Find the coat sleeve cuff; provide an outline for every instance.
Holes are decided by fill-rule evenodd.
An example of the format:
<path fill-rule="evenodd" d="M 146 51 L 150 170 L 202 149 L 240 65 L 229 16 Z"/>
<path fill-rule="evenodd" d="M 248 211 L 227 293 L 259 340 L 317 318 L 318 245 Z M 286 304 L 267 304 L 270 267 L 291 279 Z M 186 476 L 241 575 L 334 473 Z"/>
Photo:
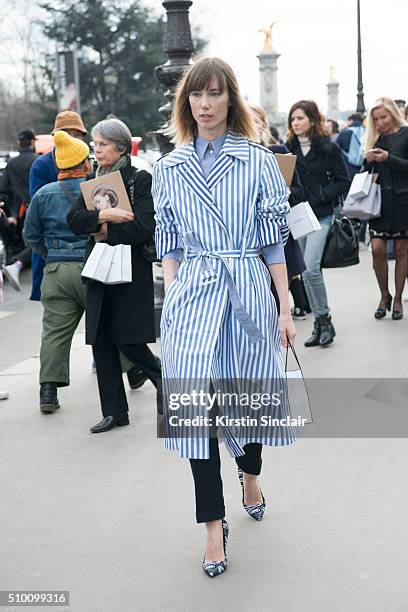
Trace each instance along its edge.
<path fill-rule="evenodd" d="M 262 249 L 263 254 L 267 265 L 287 263 L 286 262 L 283 243 L 279 242 L 274 244 L 265 246 Z"/>
<path fill-rule="evenodd" d="M 262 218 L 259 221 L 259 230 L 261 247 L 272 245 L 279 243 L 286 244 L 289 234 L 289 227 L 286 218 L 275 219 L 273 220 Z"/>
<path fill-rule="evenodd" d="M 157 254 L 159 259 L 163 259 L 165 255 L 169 253 L 177 250 L 181 250 L 181 246 L 179 237 L 178 233 L 174 232 L 170 232 L 159 229 L 156 226 L 155 238 Z"/>

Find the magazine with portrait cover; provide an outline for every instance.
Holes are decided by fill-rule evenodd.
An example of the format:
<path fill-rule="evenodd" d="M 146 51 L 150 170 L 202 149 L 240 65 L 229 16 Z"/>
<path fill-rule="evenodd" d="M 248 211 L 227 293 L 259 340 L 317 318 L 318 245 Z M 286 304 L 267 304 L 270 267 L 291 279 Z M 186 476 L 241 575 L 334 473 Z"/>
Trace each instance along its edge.
<path fill-rule="evenodd" d="M 127 211 L 132 212 L 131 205 L 125 187 L 120 171 L 116 171 L 84 182 L 80 184 L 81 191 L 85 201 L 86 206 L 88 210 L 102 210 L 113 207 L 117 207 Z"/>

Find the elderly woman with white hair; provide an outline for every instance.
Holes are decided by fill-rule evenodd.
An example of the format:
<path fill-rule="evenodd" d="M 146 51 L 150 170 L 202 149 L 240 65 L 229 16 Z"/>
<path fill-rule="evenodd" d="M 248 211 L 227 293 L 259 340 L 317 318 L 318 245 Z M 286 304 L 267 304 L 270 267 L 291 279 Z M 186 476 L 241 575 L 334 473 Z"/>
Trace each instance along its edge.
<path fill-rule="evenodd" d="M 92 433 L 98 433 L 129 424 L 127 400 L 122 378 L 120 352 L 141 369 L 157 388 L 160 382 L 161 372 L 159 362 L 146 343 L 155 342 L 153 281 L 151 263 L 143 257 L 143 245 L 152 238 L 155 226 L 153 204 L 151 194 L 151 177 L 149 173 L 132 167 L 130 157 L 132 143 L 130 129 L 118 118 L 110 118 L 97 123 L 92 131 L 95 155 L 98 165 L 95 176 L 101 176 L 118 170 L 121 174 L 133 211 L 129 212 L 118 207 L 106 208 L 102 210 L 87 210 L 82 195 L 76 202 L 67 217 L 68 224 L 75 233 L 90 233 L 86 254 L 87 259 L 95 243 L 94 234 L 103 232 L 105 241 L 110 245 L 130 244 L 132 248 L 132 283 L 108 285 L 95 281 L 86 281 L 86 342 L 92 345 L 96 367 L 103 419 L 90 429 Z"/>

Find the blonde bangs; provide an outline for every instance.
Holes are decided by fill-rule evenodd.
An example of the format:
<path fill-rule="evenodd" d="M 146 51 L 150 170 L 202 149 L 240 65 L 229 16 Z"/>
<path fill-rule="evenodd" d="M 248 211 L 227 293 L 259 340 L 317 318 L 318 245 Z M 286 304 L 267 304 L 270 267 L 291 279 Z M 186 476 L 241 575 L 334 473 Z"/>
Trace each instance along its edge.
<path fill-rule="evenodd" d="M 373 148 L 380 135 L 375 123 L 373 116 L 373 112 L 377 109 L 384 108 L 392 117 L 396 127 L 400 128 L 407 125 L 407 123 L 400 114 L 397 106 L 393 99 L 386 97 L 380 97 L 369 111 L 368 122 L 368 131 L 365 149 L 365 151 Z"/>

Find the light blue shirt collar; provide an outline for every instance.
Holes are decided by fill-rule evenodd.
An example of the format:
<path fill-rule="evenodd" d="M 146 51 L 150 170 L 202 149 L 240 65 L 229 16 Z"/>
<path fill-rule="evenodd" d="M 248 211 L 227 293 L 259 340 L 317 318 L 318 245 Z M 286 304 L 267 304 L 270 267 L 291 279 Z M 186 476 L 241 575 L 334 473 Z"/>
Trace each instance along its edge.
<path fill-rule="evenodd" d="M 208 141 L 203 138 L 198 136 L 195 140 L 194 145 L 196 152 L 202 161 L 207 150 L 208 144 L 211 142 L 214 150 L 214 160 L 218 156 L 226 139 L 227 133 L 226 133 L 218 137 L 212 141 Z"/>

